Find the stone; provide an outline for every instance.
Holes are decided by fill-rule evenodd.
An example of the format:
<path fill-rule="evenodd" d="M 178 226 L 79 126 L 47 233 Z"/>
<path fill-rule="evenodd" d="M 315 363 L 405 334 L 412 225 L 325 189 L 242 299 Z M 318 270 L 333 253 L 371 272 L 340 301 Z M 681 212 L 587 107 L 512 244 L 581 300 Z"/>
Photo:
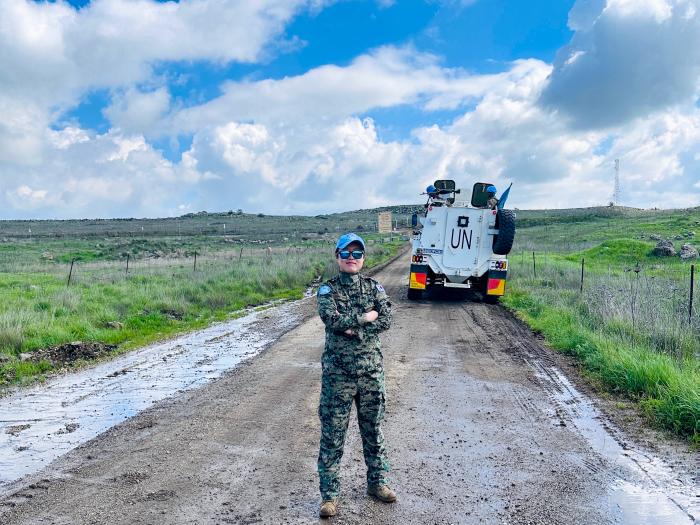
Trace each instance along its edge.
<path fill-rule="evenodd" d="M 680 257 L 685 260 L 689 259 L 698 258 L 699 256 L 698 250 L 690 244 L 683 244 L 680 251 Z"/>
<path fill-rule="evenodd" d="M 671 240 L 660 240 L 657 244 L 652 253 L 656 256 L 676 256 L 676 251 L 673 244 Z"/>
<path fill-rule="evenodd" d="M 53 254 L 50 252 L 46 251 L 42 253 L 41 258 L 45 260 L 53 260 Z"/>
<path fill-rule="evenodd" d="M 663 240 L 662 236 L 661 236 L 657 234 L 650 234 L 648 238 L 655 241 L 659 241 Z"/>

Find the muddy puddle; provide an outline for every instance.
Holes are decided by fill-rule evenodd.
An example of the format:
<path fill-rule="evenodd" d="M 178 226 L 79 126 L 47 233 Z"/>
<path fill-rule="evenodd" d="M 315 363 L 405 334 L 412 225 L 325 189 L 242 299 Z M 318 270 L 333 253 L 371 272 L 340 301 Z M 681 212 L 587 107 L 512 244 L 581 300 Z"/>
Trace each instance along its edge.
<path fill-rule="evenodd" d="M 561 371 L 536 359 L 528 362 L 534 369 L 538 378 L 545 387 L 554 402 L 550 414 L 554 425 L 574 427 L 586 440 L 601 459 L 611 466 L 615 476 L 609 480 L 608 499 L 600 505 L 607 505 L 618 523 L 633 525 L 691 525 L 700 522 L 700 487 L 694 485 L 693 480 L 652 454 L 632 448 L 614 437 L 620 433 L 603 418 L 591 401 L 577 390 Z M 594 463 L 585 466 L 594 474 L 605 470 Z"/>
<path fill-rule="evenodd" d="M 46 466 L 54 459 L 161 400 L 182 391 L 198 387 L 216 378 L 257 353 L 299 321 L 301 315 L 295 303 L 286 303 L 272 308 L 251 311 L 243 317 L 222 323 L 161 343 L 149 346 L 87 369 L 52 378 L 44 384 L 18 390 L 0 399 L 0 495 L 4 494 L 11 483 Z"/>

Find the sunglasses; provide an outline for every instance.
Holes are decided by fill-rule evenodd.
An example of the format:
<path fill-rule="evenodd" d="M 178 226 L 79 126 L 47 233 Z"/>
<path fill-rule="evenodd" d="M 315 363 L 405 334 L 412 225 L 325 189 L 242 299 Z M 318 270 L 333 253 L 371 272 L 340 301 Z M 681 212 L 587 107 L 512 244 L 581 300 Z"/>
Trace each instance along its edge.
<path fill-rule="evenodd" d="M 346 250 L 342 250 L 338 252 L 338 253 L 341 259 L 346 260 L 350 258 L 351 255 L 353 259 L 358 260 L 363 258 L 364 256 L 364 251 L 362 250 L 351 250 L 353 251 Z"/>

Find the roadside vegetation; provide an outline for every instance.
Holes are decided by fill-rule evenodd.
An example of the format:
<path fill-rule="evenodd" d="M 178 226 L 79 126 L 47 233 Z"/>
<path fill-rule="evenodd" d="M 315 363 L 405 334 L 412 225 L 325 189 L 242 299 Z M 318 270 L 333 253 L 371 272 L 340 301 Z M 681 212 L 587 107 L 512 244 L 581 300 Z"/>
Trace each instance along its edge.
<path fill-rule="evenodd" d="M 55 222 L 64 229 L 61 238 L 53 238 L 48 231 L 44 237 L 5 237 L 0 247 L 0 386 L 32 381 L 57 368 L 68 365 L 80 365 L 84 360 L 116 354 L 147 343 L 243 314 L 247 308 L 279 300 L 298 299 L 319 278 L 332 272 L 332 243 L 335 236 L 335 223 L 315 218 L 333 226 L 333 231 L 299 232 L 299 220 L 277 222 L 269 239 L 261 230 L 238 237 L 199 234 L 143 237 L 115 234 L 99 238 L 83 237 L 83 232 L 66 236 L 66 223 Z M 399 237 L 364 233 L 369 242 L 367 266 L 371 267 L 394 256 L 403 244 Z M 59 352 L 71 353 L 63 360 Z"/>
<path fill-rule="evenodd" d="M 516 245 L 510 256 L 509 288 L 502 303 L 514 310 L 536 331 L 540 332 L 551 346 L 580 360 L 588 374 L 601 388 L 627 396 L 637 402 L 653 422 L 700 445 L 700 307 L 689 311 L 691 264 L 698 264 L 698 259 L 682 260 L 678 257 L 661 257 L 652 254 L 659 238 L 672 239 L 677 250 L 685 242 L 697 247 L 700 242 L 700 209 L 665 211 L 645 211 L 613 208 L 520 213 Z M 581 286 L 582 259 L 584 263 L 583 290 Z"/>

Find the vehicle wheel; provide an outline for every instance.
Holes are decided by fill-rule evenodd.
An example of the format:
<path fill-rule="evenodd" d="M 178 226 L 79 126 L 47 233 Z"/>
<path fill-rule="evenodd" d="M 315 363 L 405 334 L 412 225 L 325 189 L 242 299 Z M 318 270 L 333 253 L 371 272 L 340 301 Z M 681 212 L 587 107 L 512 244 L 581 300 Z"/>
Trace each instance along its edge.
<path fill-rule="evenodd" d="M 500 232 L 494 237 L 493 246 L 493 253 L 499 255 L 507 255 L 511 250 L 514 240 L 516 227 L 515 224 L 515 213 L 513 210 L 499 209 L 497 213 L 495 226 Z"/>
<path fill-rule="evenodd" d="M 407 298 L 410 300 L 418 300 L 422 298 L 423 292 L 422 290 L 418 290 L 409 288 L 407 292 Z"/>

